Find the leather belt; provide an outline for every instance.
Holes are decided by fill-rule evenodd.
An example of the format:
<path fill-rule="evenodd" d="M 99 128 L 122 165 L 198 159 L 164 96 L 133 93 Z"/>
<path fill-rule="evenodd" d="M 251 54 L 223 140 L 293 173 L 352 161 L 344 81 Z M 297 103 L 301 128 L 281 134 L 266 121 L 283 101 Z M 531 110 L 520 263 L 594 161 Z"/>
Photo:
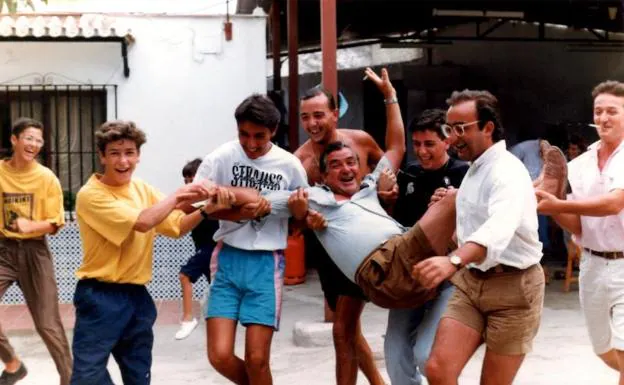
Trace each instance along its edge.
<path fill-rule="evenodd" d="M 611 260 L 620 259 L 624 258 L 624 252 L 620 251 L 596 251 L 588 248 L 584 248 L 585 251 L 592 255 Z"/>
<path fill-rule="evenodd" d="M 503 264 L 499 264 L 485 271 L 480 270 L 476 268 L 470 268 L 469 271 L 474 275 L 479 278 L 485 278 L 490 277 L 494 275 L 506 273 L 516 273 L 525 271 L 527 269 L 521 269 Z"/>

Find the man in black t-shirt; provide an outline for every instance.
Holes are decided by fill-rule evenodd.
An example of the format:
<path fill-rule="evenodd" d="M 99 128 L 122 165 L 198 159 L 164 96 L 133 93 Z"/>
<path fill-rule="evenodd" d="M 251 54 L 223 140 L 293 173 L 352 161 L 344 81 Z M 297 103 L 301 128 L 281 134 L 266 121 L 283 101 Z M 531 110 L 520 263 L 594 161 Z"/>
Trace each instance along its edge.
<path fill-rule="evenodd" d="M 404 226 L 411 227 L 420 219 L 427 209 L 431 197 L 436 189 L 442 187 L 451 187 L 458 188 L 469 167 L 467 163 L 450 157 L 448 153 L 448 146 L 440 127 L 445 121 L 446 111 L 433 109 L 425 111 L 409 125 L 413 148 L 417 161 L 410 163 L 398 173 L 399 196 L 392 210 L 394 218 Z M 454 289 L 448 281 L 440 285 L 440 294 L 421 307 L 414 309 L 390 309 L 384 346 L 387 371 L 393 385 L 422 384 L 421 372 L 429 355 L 440 318 Z"/>

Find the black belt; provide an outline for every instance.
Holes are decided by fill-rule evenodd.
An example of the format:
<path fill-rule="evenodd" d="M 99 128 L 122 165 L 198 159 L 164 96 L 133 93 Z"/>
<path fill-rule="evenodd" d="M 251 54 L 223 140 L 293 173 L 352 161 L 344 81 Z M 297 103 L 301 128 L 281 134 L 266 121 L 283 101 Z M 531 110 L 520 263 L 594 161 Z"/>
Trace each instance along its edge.
<path fill-rule="evenodd" d="M 592 255 L 611 260 L 620 259 L 624 258 L 624 252 L 620 251 L 596 251 L 588 248 L 584 248 L 585 251 Z"/>

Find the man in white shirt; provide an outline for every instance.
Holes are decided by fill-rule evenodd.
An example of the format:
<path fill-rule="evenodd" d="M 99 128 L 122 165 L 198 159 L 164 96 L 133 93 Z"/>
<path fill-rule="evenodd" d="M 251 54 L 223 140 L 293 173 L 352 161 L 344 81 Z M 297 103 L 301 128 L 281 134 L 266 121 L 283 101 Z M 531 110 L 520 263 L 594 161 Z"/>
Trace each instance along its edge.
<path fill-rule="evenodd" d="M 623 149 L 624 129 L 624 83 L 616 81 L 606 81 L 596 86 L 592 93 L 594 100 L 594 124 L 601 139 L 589 147 L 588 151 L 577 157 L 568 164 L 568 179 L 572 190 L 567 200 L 559 199 L 548 193 L 538 190 L 536 194 L 539 200 L 538 209 L 540 213 L 552 215 L 553 219 L 565 229 L 571 232 L 583 249 L 580 268 L 580 299 L 594 351 L 608 366 L 620 372 L 619 384 L 624 384 L 624 200 L 624 153 Z"/>
<path fill-rule="evenodd" d="M 497 99 L 487 91 L 464 90 L 460 92 L 454 92 L 448 100 L 447 123 L 444 128 L 451 144 L 461 159 L 472 163 L 457 193 L 456 199 L 458 248 L 446 256 L 432 257 L 416 264 L 412 273 L 426 287 L 433 288 L 448 277 L 457 288 L 450 300 L 439 326 L 430 358 L 425 368 L 425 375 L 431 385 L 456 384 L 462 370 L 477 348 L 484 342 L 487 346 L 483 364 L 481 384 L 511 384 L 526 354 L 530 350 L 539 326 L 544 296 L 544 274 L 539 262 L 542 255 L 542 246 L 538 239 L 537 204 L 531 179 L 527 170 L 519 159 L 507 151 L 503 135 Z"/>

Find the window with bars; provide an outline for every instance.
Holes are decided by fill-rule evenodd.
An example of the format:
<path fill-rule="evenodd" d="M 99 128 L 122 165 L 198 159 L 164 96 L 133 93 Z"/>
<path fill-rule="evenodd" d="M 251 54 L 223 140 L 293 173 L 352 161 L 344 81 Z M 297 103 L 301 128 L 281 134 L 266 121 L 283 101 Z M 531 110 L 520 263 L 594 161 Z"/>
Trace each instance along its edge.
<path fill-rule="evenodd" d="M 69 219 L 73 220 L 75 195 L 92 173 L 100 169 L 95 144 L 94 132 L 107 119 L 107 102 L 113 100 L 114 110 L 112 116 L 116 116 L 116 85 L 65 85 L 43 86 L 0 86 L 0 154 L 4 157 L 9 156 L 11 147 L 10 139 L 12 123 L 19 117 L 29 117 L 43 122 L 45 144 L 40 155 L 40 162 L 53 170 L 60 180 L 64 193 L 65 208 L 68 213 Z"/>

